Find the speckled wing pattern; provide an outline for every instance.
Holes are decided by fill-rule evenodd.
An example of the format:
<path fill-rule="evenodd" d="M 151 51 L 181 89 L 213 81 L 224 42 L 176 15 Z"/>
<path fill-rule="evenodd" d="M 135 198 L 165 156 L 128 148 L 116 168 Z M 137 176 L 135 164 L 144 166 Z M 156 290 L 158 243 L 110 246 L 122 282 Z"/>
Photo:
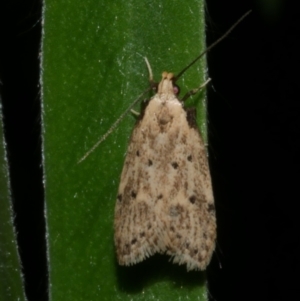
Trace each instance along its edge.
<path fill-rule="evenodd" d="M 200 135 L 198 128 L 189 123 L 186 111 L 174 93 L 173 74 L 164 72 L 156 94 L 149 102 L 141 118 L 137 123 L 133 131 L 129 145 L 121 177 L 115 209 L 115 243 L 118 261 L 120 265 L 132 265 L 139 262 L 156 253 L 164 253 L 170 255 L 175 263 L 186 264 L 188 270 L 204 270 L 209 263 L 215 247 L 216 233 L 216 223 L 214 202 L 210 175 L 205 146 Z"/>

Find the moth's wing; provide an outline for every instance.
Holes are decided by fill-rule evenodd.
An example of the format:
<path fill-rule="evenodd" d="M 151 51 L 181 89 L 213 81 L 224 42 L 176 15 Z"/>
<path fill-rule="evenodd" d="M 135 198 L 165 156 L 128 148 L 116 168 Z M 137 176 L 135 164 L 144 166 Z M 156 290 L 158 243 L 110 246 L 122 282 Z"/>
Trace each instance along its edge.
<path fill-rule="evenodd" d="M 166 161 L 169 166 L 168 170 L 169 178 L 168 188 L 165 193 L 163 201 L 166 205 L 160 215 L 162 220 L 164 220 L 166 234 L 165 235 L 166 252 L 173 257 L 173 262 L 180 264 L 186 264 L 188 270 L 198 269 L 204 270 L 210 261 L 213 252 L 215 247 L 216 231 L 216 223 L 214 202 L 209 169 L 205 146 L 201 138 L 198 128 L 190 127 L 186 120 L 182 119 L 177 121 L 180 129 L 175 150 Z M 180 140 L 185 141 L 180 144 Z"/>
<path fill-rule="evenodd" d="M 143 118 L 134 129 L 123 169 L 115 211 L 115 242 L 119 264 L 129 265 L 136 263 L 157 252 L 166 253 L 174 257 L 174 262 L 187 265 L 188 270 L 197 269 L 204 269 L 207 265 L 214 249 L 215 233 L 216 228 L 211 184 L 205 148 L 198 130 L 188 124 L 186 114 L 178 100 L 162 105 L 160 99 L 155 98 L 150 101 Z"/>
<path fill-rule="evenodd" d="M 153 190 L 150 186 L 155 184 L 149 173 L 152 168 L 151 158 L 155 152 L 149 144 L 149 137 L 144 133 L 143 129 L 148 127 L 149 120 L 143 118 L 134 128 L 129 145 L 121 177 L 115 209 L 115 218 L 114 223 L 115 235 L 114 237 L 118 261 L 120 265 L 131 265 L 141 261 L 150 256 L 158 252 L 162 252 L 164 248 L 161 238 L 159 222 L 159 218 L 155 213 L 154 208 L 155 196 L 152 192 Z"/>
<path fill-rule="evenodd" d="M 160 197 L 154 206 L 154 214 L 158 217 L 159 235 L 163 235 L 161 241 L 163 246 L 162 250 L 173 257 L 173 262 L 180 264 L 186 264 L 188 270 L 204 270 L 209 263 L 215 247 L 216 231 L 216 223 L 214 202 L 206 150 L 198 129 L 194 122 L 189 123 L 184 108 L 171 104 L 156 117 L 162 121 L 171 120 L 166 126 L 156 133 L 152 130 L 153 141 L 149 142 L 156 151 L 156 156 L 154 160 L 152 165 L 155 176 L 152 194 Z"/>

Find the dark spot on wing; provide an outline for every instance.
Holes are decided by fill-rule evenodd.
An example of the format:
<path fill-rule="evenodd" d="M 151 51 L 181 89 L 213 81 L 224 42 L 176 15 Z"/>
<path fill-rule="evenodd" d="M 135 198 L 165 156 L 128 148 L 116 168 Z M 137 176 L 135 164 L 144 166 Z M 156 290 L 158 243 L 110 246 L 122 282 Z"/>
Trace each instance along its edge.
<path fill-rule="evenodd" d="M 148 162 L 148 166 L 152 166 L 153 164 L 152 160 L 149 159 Z"/>
<path fill-rule="evenodd" d="M 198 129 L 196 119 L 196 109 L 194 108 L 188 108 L 187 110 L 186 108 L 187 117 L 187 121 L 189 125 L 191 128 L 195 128 Z"/>
<path fill-rule="evenodd" d="M 209 204 L 208 209 L 209 212 L 214 212 L 215 211 L 215 207 L 214 204 Z"/>
<path fill-rule="evenodd" d="M 188 161 L 192 162 L 192 155 L 189 155 L 187 158 Z"/>
<path fill-rule="evenodd" d="M 197 196 L 193 195 L 189 197 L 189 200 L 193 205 L 196 201 L 196 197 Z"/>
<path fill-rule="evenodd" d="M 130 246 L 127 242 L 124 247 L 124 249 L 123 252 L 124 250 L 123 254 L 130 254 Z"/>
<path fill-rule="evenodd" d="M 131 193 L 131 197 L 135 199 L 137 194 L 136 193 L 136 192 L 132 190 Z"/>
<path fill-rule="evenodd" d="M 121 202 L 122 200 L 122 194 L 120 194 L 117 196 L 117 200 Z"/>
<path fill-rule="evenodd" d="M 171 164 L 174 169 L 177 169 L 178 167 L 178 163 L 176 162 L 172 162 Z"/>

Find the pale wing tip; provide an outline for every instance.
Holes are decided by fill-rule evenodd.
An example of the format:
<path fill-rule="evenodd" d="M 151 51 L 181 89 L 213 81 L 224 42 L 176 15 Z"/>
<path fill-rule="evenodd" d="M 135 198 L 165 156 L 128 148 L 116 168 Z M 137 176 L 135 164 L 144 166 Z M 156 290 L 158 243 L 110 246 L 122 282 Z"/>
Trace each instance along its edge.
<path fill-rule="evenodd" d="M 155 251 L 143 250 L 143 252 L 138 254 L 134 254 L 118 255 L 117 257 L 119 265 L 124 266 L 132 266 L 141 262 L 152 256 L 157 253 L 162 254 L 166 254 L 171 256 L 170 261 L 171 261 L 175 264 L 182 265 L 186 265 L 187 271 L 202 271 L 206 269 L 211 260 L 212 254 L 212 253 L 208 254 L 200 261 L 195 259 L 188 254 L 168 254 L 168 252 Z"/>
<path fill-rule="evenodd" d="M 209 264 L 211 260 L 212 254 L 214 252 L 210 252 L 204 256 L 202 260 L 197 260 L 188 254 L 168 254 L 172 256 L 170 260 L 174 259 L 173 260 L 172 262 L 177 264 L 180 265 L 186 265 L 188 273 L 190 271 L 196 270 L 194 271 L 202 271 L 206 269 Z"/>
<path fill-rule="evenodd" d="M 186 265 L 187 271 L 201 271 L 205 270 L 209 262 L 209 260 L 200 262 L 194 259 L 188 255 L 175 255 L 172 262 L 179 265 Z M 169 259 L 172 260 L 172 259 L 173 258 Z"/>
<path fill-rule="evenodd" d="M 144 252 L 137 255 L 137 254 L 119 255 L 117 257 L 119 265 L 124 266 L 131 266 L 141 262 L 155 254 L 155 252 L 150 252 L 144 251 Z"/>

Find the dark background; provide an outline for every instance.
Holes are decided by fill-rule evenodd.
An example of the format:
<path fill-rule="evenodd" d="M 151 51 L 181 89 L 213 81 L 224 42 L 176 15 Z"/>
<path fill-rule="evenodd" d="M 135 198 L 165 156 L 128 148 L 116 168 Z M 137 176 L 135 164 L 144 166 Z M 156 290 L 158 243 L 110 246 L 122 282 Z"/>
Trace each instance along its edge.
<path fill-rule="evenodd" d="M 209 75 L 213 79 L 208 92 L 208 106 L 210 149 L 210 161 L 216 202 L 218 225 L 218 240 L 216 253 L 208 270 L 209 288 L 213 300 L 273 300 L 299 300 L 300 291 L 299 278 L 299 256 L 300 252 L 298 203 L 300 115 L 299 79 L 300 65 L 300 14 L 296 1 L 282 0 L 241 1 L 207 0 L 207 39 L 209 45 L 228 29 L 246 10 L 253 9 L 253 13 L 246 19 L 220 44 L 208 54 Z M 2 99 L 5 133 L 7 143 L 15 218 L 22 263 L 24 268 L 26 291 L 29 301 L 40 301 L 47 300 L 45 229 L 43 213 L 43 198 L 40 127 L 39 61 L 41 23 L 41 2 L 34 0 L 5 1 L 0 4 L 0 92 Z"/>

